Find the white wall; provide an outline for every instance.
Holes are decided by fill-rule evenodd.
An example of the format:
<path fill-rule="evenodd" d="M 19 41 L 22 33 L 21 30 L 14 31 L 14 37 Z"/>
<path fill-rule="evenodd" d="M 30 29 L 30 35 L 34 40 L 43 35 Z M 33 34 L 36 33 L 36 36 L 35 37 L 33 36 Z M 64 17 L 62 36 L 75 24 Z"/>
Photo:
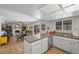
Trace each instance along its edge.
<path fill-rule="evenodd" d="M 0 18 L 0 33 L 1 31 L 1 16 Z"/>
<path fill-rule="evenodd" d="M 75 17 L 73 18 L 72 19 L 72 29 L 73 35 L 78 36 L 79 36 L 79 17 Z"/>
<path fill-rule="evenodd" d="M 40 25 L 40 33 L 46 33 L 47 31 L 47 27 L 49 27 L 51 31 L 55 30 L 55 25 L 56 21 L 40 21 L 33 24 L 34 25 Z M 45 31 L 41 30 L 41 24 L 45 24 L 46 26 L 46 30 Z"/>
<path fill-rule="evenodd" d="M 48 21 L 47 24 L 47 28 L 48 26 L 51 31 L 55 30 L 56 25 L 55 27 L 55 25 L 56 21 L 52 20 L 54 21 Z"/>
<path fill-rule="evenodd" d="M 0 16 L 0 37 L 3 32 L 1 31 L 2 29 L 1 27 L 3 23 L 4 25 L 5 23 L 4 19 Z"/>
<path fill-rule="evenodd" d="M 40 33 L 36 34 L 33 35 L 37 37 L 39 38 L 39 34 L 42 34 L 47 33 L 47 27 L 49 27 L 51 31 L 55 30 L 55 22 L 57 21 L 39 21 L 32 24 L 35 25 L 39 25 L 40 27 Z M 41 24 L 45 24 L 46 26 L 46 30 L 45 31 L 41 30 Z"/>
<path fill-rule="evenodd" d="M 39 39 L 40 38 L 42 37 L 40 36 L 42 32 L 41 30 L 41 26 L 42 22 L 40 21 L 33 23 L 33 27 L 34 25 L 39 25 L 40 29 L 40 33 L 36 34 L 34 34 L 34 27 L 33 28 L 33 35 Z"/>

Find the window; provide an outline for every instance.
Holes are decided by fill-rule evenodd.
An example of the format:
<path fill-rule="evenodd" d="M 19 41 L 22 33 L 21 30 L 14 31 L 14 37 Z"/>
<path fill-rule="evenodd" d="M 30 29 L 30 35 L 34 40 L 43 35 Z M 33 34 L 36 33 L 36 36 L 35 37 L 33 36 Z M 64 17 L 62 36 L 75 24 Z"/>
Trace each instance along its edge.
<path fill-rule="evenodd" d="M 66 30 L 72 30 L 72 20 L 62 20 L 64 21 L 60 21 L 56 22 L 56 30 L 63 30 L 61 29 Z"/>
<path fill-rule="evenodd" d="M 64 21 L 63 22 L 63 30 L 72 30 L 72 20 L 66 20 Z"/>
<path fill-rule="evenodd" d="M 58 21 L 57 23 L 56 21 L 56 30 L 62 30 L 62 21 Z"/>

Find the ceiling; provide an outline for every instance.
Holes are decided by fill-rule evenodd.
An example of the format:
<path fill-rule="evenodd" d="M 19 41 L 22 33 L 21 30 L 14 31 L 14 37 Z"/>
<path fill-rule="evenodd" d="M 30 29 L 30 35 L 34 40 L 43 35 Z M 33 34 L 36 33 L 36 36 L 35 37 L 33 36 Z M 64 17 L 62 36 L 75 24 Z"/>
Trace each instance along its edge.
<path fill-rule="evenodd" d="M 79 11 L 79 5 L 77 4 L 78 5 L 74 4 L 49 4 L 47 5 L 43 6 L 45 7 L 40 8 L 40 11 L 45 13 L 53 17 L 53 19 L 57 19 L 67 17 L 69 15 L 73 16 L 72 15 L 72 13 L 77 12 L 75 11 Z"/>
<path fill-rule="evenodd" d="M 21 14 L 21 16 L 24 15 L 27 15 L 35 19 L 40 20 L 53 20 L 58 19 L 69 16 L 72 16 L 72 12 L 73 14 L 74 12 L 79 10 L 79 5 L 71 4 L 0 4 L 0 9 L 4 9 L 9 11 L 12 12 L 16 12 L 18 14 Z M 20 20 L 17 21 L 28 21 L 26 20 L 22 20 L 24 19 Z M 10 13 L 8 17 L 11 15 Z M 7 12 L 6 15 L 8 14 Z M 15 15 L 14 13 L 13 15 Z M 30 21 L 32 21 L 31 19 Z M 5 13 L 4 14 L 5 16 Z M 18 16 L 19 16 L 20 15 L 18 15 Z M 25 17 L 26 16 L 24 16 L 24 17 Z"/>
<path fill-rule="evenodd" d="M 0 8 L 6 9 L 12 11 L 19 13 L 20 13 L 33 16 L 33 15 L 35 12 L 36 8 L 37 8 L 41 5 L 37 4 L 0 4 Z"/>

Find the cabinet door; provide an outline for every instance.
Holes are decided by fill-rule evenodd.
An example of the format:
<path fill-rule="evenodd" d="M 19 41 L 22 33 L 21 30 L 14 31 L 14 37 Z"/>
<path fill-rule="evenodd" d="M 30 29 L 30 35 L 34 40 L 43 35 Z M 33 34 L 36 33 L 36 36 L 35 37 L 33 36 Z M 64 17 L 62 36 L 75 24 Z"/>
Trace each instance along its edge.
<path fill-rule="evenodd" d="M 31 54 L 32 53 L 32 49 L 30 48 L 32 48 L 30 44 L 25 40 L 24 41 L 24 54 Z"/>
<path fill-rule="evenodd" d="M 40 43 L 42 43 L 41 47 L 42 45 L 42 53 L 46 52 L 48 49 L 48 38 L 46 38 Z"/>
<path fill-rule="evenodd" d="M 59 48 L 62 48 L 62 40 L 59 38 L 53 38 L 53 45 Z"/>
<path fill-rule="evenodd" d="M 71 52 L 72 48 L 71 50 L 72 45 L 72 41 L 68 40 L 63 40 L 62 43 L 63 43 L 62 48 L 64 50 L 71 53 Z"/>
<path fill-rule="evenodd" d="M 53 45 L 56 46 L 57 46 L 57 40 L 59 40 L 55 37 L 53 37 Z"/>
<path fill-rule="evenodd" d="M 79 54 L 79 42 L 73 42 L 72 49 L 72 53 Z"/>
<path fill-rule="evenodd" d="M 32 47 L 32 54 L 41 54 L 41 44 L 40 43 L 36 44 L 36 45 Z"/>

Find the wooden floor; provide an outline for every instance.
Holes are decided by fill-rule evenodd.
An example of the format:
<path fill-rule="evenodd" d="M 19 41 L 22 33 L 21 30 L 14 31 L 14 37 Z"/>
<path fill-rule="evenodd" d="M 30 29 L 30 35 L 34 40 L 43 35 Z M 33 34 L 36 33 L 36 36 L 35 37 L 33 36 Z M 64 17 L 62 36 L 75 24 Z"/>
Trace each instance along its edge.
<path fill-rule="evenodd" d="M 52 48 L 45 53 L 46 54 L 65 54 L 67 53 L 59 49 L 55 48 Z"/>
<path fill-rule="evenodd" d="M 24 48 L 23 42 L 19 42 L 18 44 L 15 37 L 12 37 L 10 43 L 6 45 L 2 46 L 0 46 L 0 54 L 20 54 L 24 53 L 24 49 L 23 46 Z M 67 54 L 61 50 L 56 48 L 53 48 L 49 50 L 44 54 Z"/>
<path fill-rule="evenodd" d="M 24 52 L 23 50 L 24 50 L 23 46 L 24 48 L 23 42 L 17 42 L 15 37 L 12 37 L 10 41 L 7 45 L 0 46 L 0 54 L 20 54 Z"/>

